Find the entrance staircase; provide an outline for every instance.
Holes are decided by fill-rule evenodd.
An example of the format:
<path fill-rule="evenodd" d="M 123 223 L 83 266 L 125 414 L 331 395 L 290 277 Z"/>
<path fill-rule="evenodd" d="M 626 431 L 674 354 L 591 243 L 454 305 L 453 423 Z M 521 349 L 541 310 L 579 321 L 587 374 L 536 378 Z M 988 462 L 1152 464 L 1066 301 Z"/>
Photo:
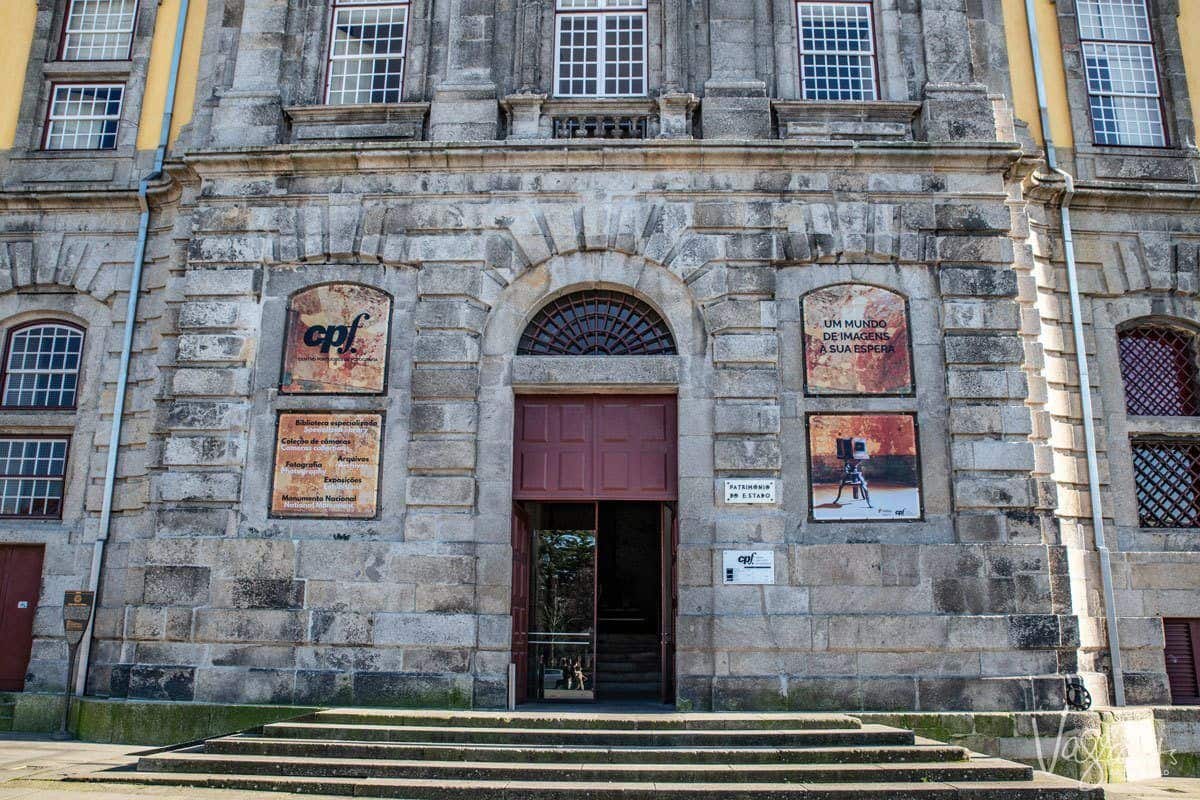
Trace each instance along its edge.
<path fill-rule="evenodd" d="M 650 698 L 657 699 L 660 692 L 661 673 L 660 668 L 660 643 L 657 634 L 620 634 L 600 633 L 597 644 L 596 685 L 599 697 L 606 700 L 615 699 Z"/>
<path fill-rule="evenodd" d="M 331 710 L 182 748 L 141 756 L 135 770 L 88 773 L 75 779 L 102 782 L 435 800 L 793 800 L 925 800 L 1103 800 L 1102 791 L 1009 762 L 915 737 L 911 731 L 861 723 L 853 717 L 835 714 L 647 714 L 532 712 L 417 712 L 343 709 Z"/>

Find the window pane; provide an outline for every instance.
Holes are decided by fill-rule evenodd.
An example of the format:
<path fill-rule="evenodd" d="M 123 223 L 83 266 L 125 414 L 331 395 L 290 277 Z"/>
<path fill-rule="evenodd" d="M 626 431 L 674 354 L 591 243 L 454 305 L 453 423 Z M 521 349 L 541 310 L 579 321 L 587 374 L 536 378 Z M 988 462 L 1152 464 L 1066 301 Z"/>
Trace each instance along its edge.
<path fill-rule="evenodd" d="M 1151 37 L 1145 0 L 1077 0 L 1077 9 L 1081 38 L 1099 40 L 1149 42 Z"/>
<path fill-rule="evenodd" d="M 1083 51 L 1089 91 L 1095 94 L 1119 94 L 1158 97 L 1158 82 L 1154 54 L 1150 45 L 1083 43 Z"/>
<path fill-rule="evenodd" d="M 8 438 L 0 440 L 0 516 L 56 517 L 61 515 L 67 439 L 25 439 Z"/>
<path fill-rule="evenodd" d="M 1154 528 L 1200 528 L 1200 442 L 1187 440 L 1164 441 L 1152 440 L 1133 440 L 1132 447 L 1136 495 L 1138 504 L 1140 526 Z"/>
<path fill-rule="evenodd" d="M 646 0 L 558 0 L 557 9 L 562 10 L 618 9 L 646 8 Z"/>
<path fill-rule="evenodd" d="M 598 46 L 601 15 L 575 14 L 559 16 L 558 79 L 558 94 L 566 96 L 593 96 L 598 94 L 598 81 L 600 50 Z"/>
<path fill-rule="evenodd" d="M 1197 360 L 1194 337 L 1185 331 L 1163 326 L 1144 326 L 1120 332 L 1118 339 L 1120 363 L 1125 392 L 1127 414 L 1142 416 L 1200 416 L 1200 395 L 1197 378 Z"/>
<path fill-rule="evenodd" d="M 872 100 L 876 98 L 873 36 L 870 5 L 861 3 L 799 3 L 797 7 L 803 93 L 805 100 Z"/>
<path fill-rule="evenodd" d="M 330 60 L 327 102 L 333 104 L 395 103 L 400 101 L 406 42 L 408 5 L 344 6 L 348 3 L 340 3 L 334 11 L 333 28 L 330 44 Z"/>
<path fill-rule="evenodd" d="M 136 0 L 72 0 L 68 13 L 63 48 L 63 60 L 117 60 L 129 58 L 137 4 Z"/>
<path fill-rule="evenodd" d="M 56 85 L 53 89 L 45 145 L 46 149 L 115 149 L 124 87 L 120 85 Z"/>
<path fill-rule="evenodd" d="M 75 406 L 78 364 L 84 335 L 76 329 L 61 325 L 48 324 L 23 329 L 13 334 L 10 338 L 6 368 L 3 405 L 8 406 L 47 408 L 70 408 Z"/>

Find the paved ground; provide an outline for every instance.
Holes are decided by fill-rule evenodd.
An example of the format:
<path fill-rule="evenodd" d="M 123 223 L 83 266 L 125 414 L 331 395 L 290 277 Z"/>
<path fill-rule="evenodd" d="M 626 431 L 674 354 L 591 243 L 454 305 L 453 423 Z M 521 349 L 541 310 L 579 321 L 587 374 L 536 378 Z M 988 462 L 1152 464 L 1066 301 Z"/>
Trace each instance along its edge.
<path fill-rule="evenodd" d="M 181 788 L 120 786 L 88 783 L 62 783 L 62 775 L 95 771 L 132 764 L 137 754 L 149 748 L 76 742 L 61 742 L 25 735 L 0 734 L 0 800 L 133 800 L 194 798 L 198 800 L 330 800 L 329 796 Z M 1109 787 L 1106 792 L 1110 800 L 1200 800 L 1200 779 L 1164 779 L 1158 781 Z"/>

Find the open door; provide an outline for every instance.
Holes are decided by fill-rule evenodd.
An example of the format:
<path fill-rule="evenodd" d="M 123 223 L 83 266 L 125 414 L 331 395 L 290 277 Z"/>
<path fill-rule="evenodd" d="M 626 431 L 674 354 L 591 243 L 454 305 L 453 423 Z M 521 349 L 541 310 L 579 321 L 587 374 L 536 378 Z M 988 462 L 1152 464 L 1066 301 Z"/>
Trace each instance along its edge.
<path fill-rule="evenodd" d="M 664 704 L 673 704 L 675 699 L 675 620 L 677 604 L 677 587 L 675 561 L 678 544 L 678 521 L 672 504 L 663 503 L 661 507 L 661 590 L 660 594 L 661 700 Z"/>
<path fill-rule="evenodd" d="M 530 536 L 528 515 L 520 505 L 514 503 L 512 514 L 512 555 L 513 559 L 511 603 L 512 629 L 511 645 L 512 649 L 512 662 L 515 667 L 515 701 L 520 704 L 528 699 L 529 650 L 528 643 L 529 634 L 530 578 Z"/>

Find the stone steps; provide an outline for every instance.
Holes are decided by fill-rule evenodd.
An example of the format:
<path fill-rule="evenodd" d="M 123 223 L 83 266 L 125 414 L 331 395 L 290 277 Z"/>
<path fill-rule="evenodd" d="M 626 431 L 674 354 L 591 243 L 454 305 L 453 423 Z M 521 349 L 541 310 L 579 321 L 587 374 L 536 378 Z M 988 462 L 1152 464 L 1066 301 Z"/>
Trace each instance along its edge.
<path fill-rule="evenodd" d="M 330 739 L 361 741 L 544 745 L 707 747 L 717 745 L 745 747 L 780 746 L 846 746 L 874 744 L 899 745 L 913 744 L 914 738 L 912 732 L 875 726 L 844 730 L 819 729 L 725 730 L 621 730 L 598 729 L 568 730 L 558 728 L 469 728 L 370 724 L 356 725 L 319 723 L 300 721 L 275 723 L 263 727 L 263 735 L 287 738 Z"/>
<path fill-rule="evenodd" d="M 394 798 L 416 800 L 802 800 L 1102 800 L 1102 794 L 1065 779 L 1035 773 L 1028 767 L 915 737 L 911 731 L 869 724 L 841 714 L 571 714 L 554 712 L 441 712 L 335 709 L 186 747 L 141 756 L 136 771 L 88 772 L 75 779 L 96 782 Z"/>
<path fill-rule="evenodd" d="M 525 763 L 659 763 L 720 764 L 736 762 L 746 764 L 795 763 L 885 763 L 965 761 L 969 754 L 964 748 L 949 745 L 794 747 L 735 748 L 635 747 L 529 747 L 507 745 L 449 744 L 404 744 L 311 740 L 288 740 L 250 735 L 236 735 L 208 741 L 203 752 L 244 755 L 321 756 L 347 758 L 375 758 L 391 760 L 490 761 Z"/>
<path fill-rule="evenodd" d="M 1033 771 L 1028 767 L 996 759 L 941 763 L 937 762 L 826 764 L 792 764 L 552 763 L 402 760 L 265 755 L 238 755 L 206 753 L 201 746 L 176 752 L 145 756 L 139 760 L 139 770 L 155 772 L 354 778 L 542 782 L 567 781 L 597 783 L 685 783 L 697 781 L 705 783 L 887 783 L 1015 781 L 1030 780 Z"/>

